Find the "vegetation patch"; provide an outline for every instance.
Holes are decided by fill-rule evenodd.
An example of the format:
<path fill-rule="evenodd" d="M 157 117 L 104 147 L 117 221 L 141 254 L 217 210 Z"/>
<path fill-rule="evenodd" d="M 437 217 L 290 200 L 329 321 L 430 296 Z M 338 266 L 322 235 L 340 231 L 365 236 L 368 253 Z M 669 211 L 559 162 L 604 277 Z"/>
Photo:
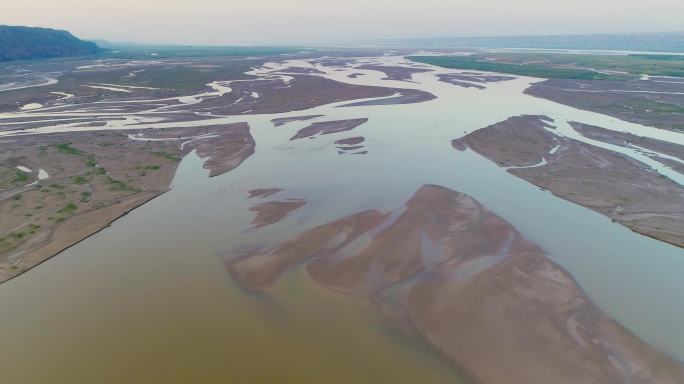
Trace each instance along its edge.
<path fill-rule="evenodd" d="M 136 190 L 133 188 L 125 182 L 120 180 L 115 179 L 108 175 L 106 181 L 109 186 L 110 186 L 110 190 L 113 191 L 129 191 Z"/>
<path fill-rule="evenodd" d="M 634 100 L 629 103 L 625 107 L 641 112 L 669 113 L 684 113 L 684 108 L 678 105 L 662 102 L 658 102 L 645 99 L 637 99 L 639 100 Z"/>
<path fill-rule="evenodd" d="M 67 215 L 72 215 L 78 208 L 76 204 L 72 202 L 69 202 L 68 204 L 58 211 L 58 213 L 64 214 Z"/>
<path fill-rule="evenodd" d="M 545 78 L 589 80 L 622 80 L 627 77 L 621 76 L 601 73 L 586 69 L 564 68 L 553 67 L 546 64 L 517 64 L 492 61 L 478 56 L 414 56 L 409 58 L 417 62 L 449 68 L 493 72 L 540 78 Z"/>
<path fill-rule="evenodd" d="M 16 170 L 14 178 L 10 181 L 13 183 L 23 183 L 28 181 L 28 173 L 24 172 L 20 170 Z"/>
<path fill-rule="evenodd" d="M 587 80 L 624 80 L 643 75 L 684 77 L 684 56 L 676 55 L 643 54 L 621 55 L 533 53 L 513 53 L 498 53 L 478 54 L 470 56 L 415 56 L 410 58 L 415 61 L 450 68 L 468 69 L 499 72 L 532 77 Z"/>
<path fill-rule="evenodd" d="M 54 146 L 58 151 L 59 153 L 64 154 L 71 155 L 80 156 L 84 155 L 84 152 L 75 148 L 70 144 L 72 143 L 61 143 L 59 144 L 55 144 Z"/>
<path fill-rule="evenodd" d="M 180 161 L 181 159 L 173 154 L 165 151 L 160 151 L 162 152 L 153 152 L 152 154 L 159 157 L 163 158 L 170 161 Z"/>

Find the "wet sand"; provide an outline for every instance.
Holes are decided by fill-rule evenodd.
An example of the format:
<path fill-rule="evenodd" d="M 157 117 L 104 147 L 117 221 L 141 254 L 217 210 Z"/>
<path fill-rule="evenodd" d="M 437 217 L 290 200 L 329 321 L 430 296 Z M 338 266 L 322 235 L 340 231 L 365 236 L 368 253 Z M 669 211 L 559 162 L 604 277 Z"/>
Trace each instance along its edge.
<path fill-rule="evenodd" d="M 584 136 L 596 140 L 624 147 L 635 146 L 667 155 L 672 156 L 684 161 L 684 146 L 664 141 L 636 135 L 624 132 L 618 132 L 595 126 L 576 122 L 570 122 L 570 125 Z"/>
<path fill-rule="evenodd" d="M 367 150 L 363 150 L 367 147 L 363 143 L 365 142 L 365 138 L 362 136 L 357 137 L 353 137 L 339 140 L 335 141 L 336 147 L 339 155 L 350 154 L 366 154 L 369 152 Z"/>
<path fill-rule="evenodd" d="M 254 152 L 254 143 L 246 123 L 188 129 L 148 130 L 133 134 L 128 131 L 84 132 L 20 136 L 0 140 L 2 172 L 0 196 L 0 212 L 3 218 L 0 231 L 0 283 L 26 271 L 110 225 L 115 220 L 168 190 L 180 158 L 193 150 L 204 159 L 204 167 L 210 171 L 210 176 L 221 175 L 235 168 Z M 22 180 L 18 179 L 14 171 L 5 171 L 11 164 L 27 164 L 33 171 Z M 41 178 L 38 169 L 43 169 L 48 176 Z"/>
<path fill-rule="evenodd" d="M 381 224 L 388 217 L 380 211 L 365 211 L 310 230 L 303 233 L 294 239 L 269 249 L 255 251 L 229 263 L 228 268 L 233 276 L 242 286 L 252 289 L 258 289 L 272 286 L 289 267 L 315 256 L 339 249 L 351 243 L 365 233 Z"/>
<path fill-rule="evenodd" d="M 428 92 L 418 90 L 402 89 L 397 89 L 398 95 L 382 99 L 371 100 L 352 103 L 340 106 L 341 107 L 375 106 L 376 105 L 395 105 L 419 103 L 436 99 L 436 96 Z"/>
<path fill-rule="evenodd" d="M 550 120 L 537 116 L 523 116 L 512 118 L 477 131 L 459 140 L 478 153 L 503 167 L 510 167 L 509 172 L 553 193 L 558 196 L 601 213 L 637 232 L 684 248 L 684 192 L 680 185 L 650 169 L 646 165 L 626 156 L 572 139 L 556 136 L 544 128 Z M 612 132 L 607 140 L 607 133 L 599 129 L 574 124 L 579 130 L 594 138 L 610 141 L 630 140 L 649 147 L 681 154 L 682 146 Z"/>
<path fill-rule="evenodd" d="M 452 140 L 452 146 L 457 149 L 472 148 L 481 154 L 486 154 L 486 157 L 503 167 L 516 167 L 529 166 L 540 163 L 549 152 L 558 144 L 558 140 L 544 129 L 550 127 L 549 119 L 543 116 L 527 116 L 511 117 L 505 121 L 474 132 L 460 139 Z"/>
<path fill-rule="evenodd" d="M 249 209 L 257 214 L 252 223 L 252 228 L 256 229 L 277 223 L 284 219 L 288 214 L 304 206 L 306 202 L 300 199 L 289 199 L 291 200 L 279 201 L 275 201 L 260 203 Z"/>
<path fill-rule="evenodd" d="M 307 116 L 303 116 L 293 117 L 281 118 L 273 119 L 272 122 L 274 126 L 278 127 L 292 122 L 303 121 L 304 121 L 320 117 L 323 117 L 323 115 L 311 115 Z"/>
<path fill-rule="evenodd" d="M 325 135 L 342 132 L 350 131 L 367 122 L 368 118 L 361 118 L 357 119 L 353 119 L 321 122 L 314 123 L 298 131 L 294 136 L 290 138 L 290 141 L 306 138 L 312 138 L 319 135 Z"/>
<path fill-rule="evenodd" d="M 605 382 L 672 383 L 684 381 L 684 368 L 665 355 L 648 346 L 593 305 L 566 271 L 546 257 L 542 249 L 522 237 L 512 226 L 470 197 L 442 187 L 429 185 L 421 187 L 407 203 L 404 211 L 391 214 L 378 211 L 366 211 L 311 229 L 288 241 L 270 248 L 250 252 L 227 264 L 231 274 L 246 288 L 259 290 L 273 285 L 290 266 L 303 263 L 312 279 L 334 290 L 372 299 L 383 313 L 391 315 L 390 321 L 410 321 L 431 344 L 441 351 L 475 383 L 517 383 L 546 382 L 550 383 Z"/>

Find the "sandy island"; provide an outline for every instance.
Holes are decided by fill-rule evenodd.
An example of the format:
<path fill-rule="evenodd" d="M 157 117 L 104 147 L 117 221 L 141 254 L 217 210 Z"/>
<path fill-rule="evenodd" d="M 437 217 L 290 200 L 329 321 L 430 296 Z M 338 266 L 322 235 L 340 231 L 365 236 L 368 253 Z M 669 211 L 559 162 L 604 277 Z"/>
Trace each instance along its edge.
<path fill-rule="evenodd" d="M 312 138 L 318 135 L 325 135 L 348 131 L 352 130 L 361 125 L 366 123 L 369 119 L 365 118 L 360 118 L 358 119 L 353 119 L 329 121 L 314 123 L 298 131 L 290 140 L 291 141 L 304 138 Z"/>
<path fill-rule="evenodd" d="M 614 81 L 550 79 L 533 85 L 525 91 L 526 94 L 550 100 L 559 103 L 615 117 L 627 121 L 649 126 L 678 131 L 684 131 L 684 83 L 656 81 L 657 79 Z"/>
<path fill-rule="evenodd" d="M 568 273 L 548 258 L 542 249 L 525 239 L 508 223 L 468 196 L 439 186 L 425 185 L 416 192 L 395 221 L 389 213 L 373 210 L 362 212 L 313 228 L 281 244 L 235 256 L 228 264 L 229 271 L 242 286 L 251 289 L 268 289 L 288 268 L 303 263 L 312 279 L 329 288 L 373 300 L 390 321 L 407 321 L 474 382 L 498 384 L 631 382 L 636 383 L 676 383 L 684 381 L 684 367 L 643 342 L 596 307 L 577 285 Z"/>

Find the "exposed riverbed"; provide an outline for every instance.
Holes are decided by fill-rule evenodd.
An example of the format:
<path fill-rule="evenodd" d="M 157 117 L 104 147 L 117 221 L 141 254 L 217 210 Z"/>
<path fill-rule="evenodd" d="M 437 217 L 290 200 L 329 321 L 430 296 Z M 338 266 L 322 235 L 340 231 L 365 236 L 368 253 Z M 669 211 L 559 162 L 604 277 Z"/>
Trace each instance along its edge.
<path fill-rule="evenodd" d="M 398 210 L 422 184 L 436 184 L 471 195 L 536 243 L 569 272 L 598 306 L 648 343 L 684 361 L 684 309 L 677 293 L 684 291 L 684 250 L 637 234 L 588 209 L 560 199 L 512 175 L 471 151 L 453 151 L 451 140 L 518 114 L 545 115 L 557 121 L 560 133 L 588 142 L 565 123 L 575 121 L 684 144 L 684 135 L 641 126 L 522 94 L 533 79 L 522 78 L 489 84 L 483 89 L 464 88 L 439 81 L 434 72 L 415 73 L 412 82 L 385 79 L 380 71 L 318 67 L 328 78 L 349 83 L 426 90 L 438 99 L 415 104 L 342 107 L 346 102 L 291 113 L 213 118 L 201 121 L 130 124 L 130 120 L 93 129 L 200 126 L 247 121 L 257 145 L 255 154 L 230 173 L 210 179 L 193 153 L 182 162 L 171 191 L 117 221 L 113 226 L 0 287 L 0 333 L 4 352 L 0 352 L 0 369 L 6 382 L 209 382 L 224 381 L 281 382 L 290 377 L 299 382 L 457 382 L 458 372 L 419 338 L 391 330 L 370 304 L 320 288 L 298 269 L 290 271 L 276 286 L 258 294 L 245 292 L 232 282 L 224 264 L 233 250 L 282 241 L 303 230 L 367 209 Z M 276 224 L 249 231 L 254 215 L 248 191 L 261 188 L 283 188 L 277 198 L 298 199 L 307 203 Z M 340 132 L 305 140 L 289 140 L 310 123 L 368 118 L 351 132 Z M 334 142 L 354 136 L 364 136 L 365 155 L 340 156 Z M 660 167 L 637 151 L 605 144 L 606 148 Z M 308 121 L 294 121 L 276 128 L 271 119 L 323 114 Z M 363 64 L 405 65 L 400 58 L 370 59 Z M 294 62 L 253 72 L 257 75 L 288 66 L 311 67 L 307 62 Z M 657 169 L 681 185 L 682 175 L 663 167 Z M 65 128 L 36 128 L 36 134 Z M 53 117 L 39 110 L 35 118 Z M 216 91 L 230 92 L 227 86 Z"/>

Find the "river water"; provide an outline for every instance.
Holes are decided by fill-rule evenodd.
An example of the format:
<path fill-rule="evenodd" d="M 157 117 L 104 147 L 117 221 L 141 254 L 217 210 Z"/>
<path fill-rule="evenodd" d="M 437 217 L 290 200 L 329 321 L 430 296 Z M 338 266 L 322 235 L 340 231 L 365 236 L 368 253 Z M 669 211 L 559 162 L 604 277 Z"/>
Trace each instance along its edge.
<path fill-rule="evenodd" d="M 414 74 L 414 83 L 390 81 L 375 71 L 321 68 L 327 77 L 357 84 L 397 86 L 428 90 L 439 98 L 419 104 L 339 108 L 342 102 L 295 113 L 221 118 L 189 123 L 155 123 L 154 127 L 202 125 L 248 120 L 257 144 L 256 153 L 231 173 L 210 179 L 193 153 L 181 162 L 171 191 L 124 217 L 105 230 L 0 287 L 0 341 L 0 368 L 2 383 L 138 382 L 143 383 L 233 382 L 360 383 L 429 383 L 460 382 L 456 370 L 415 335 L 398 332 L 387 326 L 369 303 L 325 290 L 310 281 L 300 269 L 291 270 L 274 287 L 258 294 L 243 291 L 232 282 L 224 263 L 235 249 L 281 241 L 306 229 L 367 209 L 399 210 L 422 184 L 438 184 L 470 195 L 507 220 L 566 269 L 601 308 L 646 341 L 684 362 L 684 309 L 678 296 L 684 289 L 684 250 L 634 233 L 599 214 L 557 198 L 514 176 L 470 151 L 459 152 L 450 147 L 451 139 L 519 114 L 543 114 L 555 119 L 561 133 L 571 134 L 566 121 L 575 121 L 684 143 L 684 136 L 630 123 L 523 95 L 533 78 L 489 84 L 485 90 L 467 89 L 436 81 L 435 73 Z M 277 224 L 249 231 L 254 201 L 247 199 L 249 189 L 283 187 L 284 192 L 269 199 L 304 198 L 308 204 Z M 288 138 L 311 122 L 365 117 L 370 120 L 353 131 L 290 142 Z M 365 136 L 368 155 L 339 155 L 332 142 L 350 136 Z M 326 117 L 274 127 L 271 118 L 322 113 Z M 405 65 L 399 57 L 369 60 L 394 65 Z M 639 159 L 640 153 L 610 146 L 616 150 Z M 353 80 L 345 76 L 351 72 L 365 74 Z M 658 169 L 680 183 L 679 175 Z M 119 128 L 146 128 L 145 124 Z"/>

